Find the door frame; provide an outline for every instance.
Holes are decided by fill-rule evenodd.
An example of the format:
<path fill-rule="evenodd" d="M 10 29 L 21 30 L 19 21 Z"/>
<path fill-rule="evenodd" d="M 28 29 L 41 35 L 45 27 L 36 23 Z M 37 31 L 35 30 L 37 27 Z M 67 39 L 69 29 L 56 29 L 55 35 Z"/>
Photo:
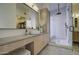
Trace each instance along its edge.
<path fill-rule="evenodd" d="M 72 51 L 73 49 L 73 33 L 74 29 L 73 28 L 72 35 Z M 71 2 L 71 4 L 71 15 L 73 15 L 72 7 L 73 9 L 72 4 Z M 72 18 L 72 27 L 73 25 L 73 16 Z"/>

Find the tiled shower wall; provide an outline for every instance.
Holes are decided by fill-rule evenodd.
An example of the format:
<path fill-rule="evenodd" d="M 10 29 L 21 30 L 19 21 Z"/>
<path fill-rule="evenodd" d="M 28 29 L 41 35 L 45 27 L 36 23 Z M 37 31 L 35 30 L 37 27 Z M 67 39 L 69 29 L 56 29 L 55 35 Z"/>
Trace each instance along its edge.
<path fill-rule="evenodd" d="M 72 19 L 71 14 L 71 4 L 67 4 L 65 8 L 64 6 L 61 10 L 61 15 L 56 15 L 56 9 L 55 11 L 50 13 L 50 21 L 51 19 L 50 24 L 50 34 L 51 42 L 55 42 L 55 43 L 63 45 L 72 46 L 72 36 L 70 31 L 68 31 L 70 30 L 65 27 L 65 24 L 68 24 L 68 27 L 72 25 L 70 24 L 72 21 L 71 17 Z M 70 20 L 70 21 L 69 22 L 69 20 Z"/>

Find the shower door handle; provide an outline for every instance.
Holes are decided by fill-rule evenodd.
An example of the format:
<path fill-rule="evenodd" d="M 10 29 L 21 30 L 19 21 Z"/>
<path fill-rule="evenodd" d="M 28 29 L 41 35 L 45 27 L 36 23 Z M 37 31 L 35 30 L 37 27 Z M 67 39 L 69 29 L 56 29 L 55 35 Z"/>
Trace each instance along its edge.
<path fill-rule="evenodd" d="M 70 26 L 69 29 L 70 32 L 73 32 L 74 31 L 74 27 L 72 26 Z"/>

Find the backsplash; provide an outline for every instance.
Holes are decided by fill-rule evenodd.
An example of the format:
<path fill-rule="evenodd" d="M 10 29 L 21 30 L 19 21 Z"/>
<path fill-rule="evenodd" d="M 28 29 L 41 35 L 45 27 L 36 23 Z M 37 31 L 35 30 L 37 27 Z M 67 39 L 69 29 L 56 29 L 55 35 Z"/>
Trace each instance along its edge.
<path fill-rule="evenodd" d="M 14 30 L 0 30 L 0 38 L 8 37 L 13 36 L 24 35 L 25 33 L 25 29 L 18 29 Z"/>

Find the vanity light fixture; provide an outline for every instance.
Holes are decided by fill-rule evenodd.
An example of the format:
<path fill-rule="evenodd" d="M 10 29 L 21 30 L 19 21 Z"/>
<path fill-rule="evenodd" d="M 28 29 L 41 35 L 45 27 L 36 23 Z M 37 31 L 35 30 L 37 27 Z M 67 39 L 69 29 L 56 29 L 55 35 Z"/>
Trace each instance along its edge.
<path fill-rule="evenodd" d="M 33 9 L 38 12 L 39 10 L 39 9 L 36 4 L 32 3 L 24 3 Z"/>

